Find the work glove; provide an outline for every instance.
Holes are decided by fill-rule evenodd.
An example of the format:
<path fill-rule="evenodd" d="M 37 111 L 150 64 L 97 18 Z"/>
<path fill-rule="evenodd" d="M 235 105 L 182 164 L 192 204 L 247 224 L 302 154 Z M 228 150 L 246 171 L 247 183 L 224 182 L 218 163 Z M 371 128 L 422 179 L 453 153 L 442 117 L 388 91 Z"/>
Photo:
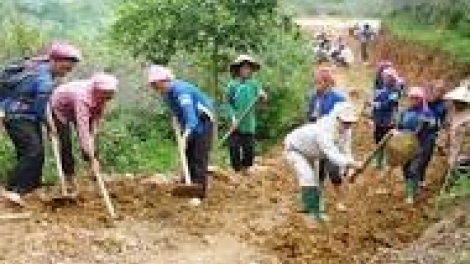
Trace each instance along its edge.
<path fill-rule="evenodd" d="M 354 161 L 354 162 L 349 165 L 348 164 L 347 171 L 347 175 L 346 175 L 349 180 L 350 183 L 354 183 L 356 178 L 358 174 L 362 173 L 363 169 L 363 165 L 362 162 Z"/>
<path fill-rule="evenodd" d="M 236 130 L 238 125 L 237 123 L 238 123 L 236 118 L 234 117 L 232 117 L 231 122 L 230 130 L 233 131 L 235 131 Z"/>
<path fill-rule="evenodd" d="M 397 129 L 393 129 L 389 131 L 391 132 L 390 133 L 395 136 L 400 134 L 401 132 Z"/>

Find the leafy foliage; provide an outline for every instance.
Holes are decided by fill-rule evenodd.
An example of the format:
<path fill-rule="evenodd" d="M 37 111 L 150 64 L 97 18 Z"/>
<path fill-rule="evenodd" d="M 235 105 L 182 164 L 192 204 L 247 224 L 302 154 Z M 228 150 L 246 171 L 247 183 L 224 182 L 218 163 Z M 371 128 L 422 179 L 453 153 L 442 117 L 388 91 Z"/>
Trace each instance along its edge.
<path fill-rule="evenodd" d="M 117 13 L 119 17 L 112 28 L 108 26 L 114 15 L 112 0 L 85 0 L 81 1 L 53 0 L 34 1 L 30 0 L 5 0 L 0 3 L 0 28 L 6 37 L 0 39 L 1 46 L 0 57 L 2 64 L 19 56 L 33 54 L 40 50 L 53 39 L 66 39 L 79 46 L 85 56 L 68 80 L 89 77 L 94 71 L 105 70 L 115 73 L 120 80 L 120 89 L 102 124 L 98 140 L 100 157 L 107 171 L 143 173 L 148 174 L 158 171 L 162 172 L 176 167 L 178 163 L 177 152 L 166 108 L 155 94 L 147 87 L 143 75 L 146 65 L 140 60 L 167 60 L 171 57 L 170 64 L 180 78 L 194 82 L 212 95 L 221 94 L 230 77 L 227 71 L 228 62 L 242 52 L 255 53 L 264 66 L 257 77 L 264 85 L 270 96 L 269 103 L 260 107 L 259 137 L 263 139 L 264 147 L 268 148 L 282 136 L 284 132 L 303 118 L 304 114 L 299 108 L 309 87 L 312 59 L 307 48 L 307 44 L 288 16 L 282 16 L 275 0 L 237 1 L 233 0 L 193 2 L 186 0 L 147 0 L 129 1 L 122 5 Z M 0 154 L 1 176 L 14 162 L 14 151 L 8 138 L 4 133 L 0 138 Z M 51 182 L 55 180 L 55 169 L 51 153 L 49 152 L 45 170 L 46 180 Z M 137 5 L 143 4 L 153 8 L 158 1 L 167 3 L 164 19 L 159 15 L 162 10 L 149 8 L 138 9 Z M 225 163 L 227 158 L 226 149 L 219 149 L 213 156 L 215 162 Z M 107 29 L 111 29 L 112 41 L 118 41 L 126 50 L 109 42 Z M 182 4 L 195 8 L 179 14 Z M 175 45 L 170 49 L 162 49 L 171 41 Z M 134 10 L 136 16 L 127 16 Z M 128 25 L 132 30 L 124 30 Z"/>
<path fill-rule="evenodd" d="M 436 26 L 442 30 L 453 30 L 461 34 L 466 37 L 470 37 L 470 2 L 466 0 L 455 0 L 451 1 L 443 0 L 414 0 L 405 2 L 403 4 L 400 8 L 396 8 L 392 13 L 392 17 L 397 17 L 404 16 L 410 18 L 419 24 Z"/>
<path fill-rule="evenodd" d="M 257 49 L 268 28 L 274 23 L 277 5 L 277 0 L 255 0 L 251 1 L 225 0 L 220 1 L 212 0 L 193 1 L 189 0 L 139 0 L 125 2 L 119 9 L 118 18 L 113 27 L 114 32 L 113 36 L 120 43 L 132 51 L 135 56 L 142 56 L 152 61 L 161 62 L 168 62 L 177 50 L 194 51 L 201 51 L 212 50 L 217 46 L 221 48 L 234 48 L 238 50 Z"/>

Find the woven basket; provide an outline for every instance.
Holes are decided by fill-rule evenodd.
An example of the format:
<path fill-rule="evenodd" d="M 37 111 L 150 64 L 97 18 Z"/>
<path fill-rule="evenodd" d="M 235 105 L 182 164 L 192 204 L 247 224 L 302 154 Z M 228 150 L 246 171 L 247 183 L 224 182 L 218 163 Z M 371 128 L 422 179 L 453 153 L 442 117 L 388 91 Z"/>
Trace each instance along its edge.
<path fill-rule="evenodd" d="M 387 160 L 387 164 L 392 167 L 402 166 L 409 162 L 416 154 L 418 150 L 419 145 L 418 140 L 415 134 L 409 133 L 402 133 L 392 136 L 385 148 L 385 152 Z"/>

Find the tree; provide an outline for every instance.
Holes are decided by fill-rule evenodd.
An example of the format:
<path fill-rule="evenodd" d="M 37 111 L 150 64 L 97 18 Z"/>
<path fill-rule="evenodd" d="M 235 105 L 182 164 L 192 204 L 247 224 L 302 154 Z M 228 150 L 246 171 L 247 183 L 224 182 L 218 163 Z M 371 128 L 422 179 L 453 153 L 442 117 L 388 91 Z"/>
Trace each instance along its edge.
<path fill-rule="evenodd" d="M 120 7 L 118 13 L 118 18 L 113 27 L 112 35 L 117 42 L 129 49 L 134 56 L 141 57 L 156 63 L 166 64 L 179 49 L 189 52 L 207 52 L 211 54 L 213 81 L 214 89 L 217 89 L 218 74 L 221 63 L 221 52 L 228 50 L 235 50 L 241 52 L 256 51 L 260 48 L 263 38 L 276 23 L 278 18 L 278 0 L 201 0 L 197 1 L 191 0 L 136 0 L 123 3 Z"/>

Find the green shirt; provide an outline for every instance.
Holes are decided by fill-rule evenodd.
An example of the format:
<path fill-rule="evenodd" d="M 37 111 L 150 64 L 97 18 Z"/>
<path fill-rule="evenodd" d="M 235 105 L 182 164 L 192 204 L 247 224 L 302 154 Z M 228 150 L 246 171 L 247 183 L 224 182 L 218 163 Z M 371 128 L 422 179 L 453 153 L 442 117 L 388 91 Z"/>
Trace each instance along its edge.
<path fill-rule="evenodd" d="M 239 79 L 234 79 L 229 83 L 227 88 L 226 95 L 230 111 L 230 117 L 238 120 L 245 110 L 249 108 L 258 97 L 262 91 L 260 83 L 253 79 L 249 79 L 243 81 Z M 238 131 L 241 133 L 254 134 L 256 130 L 256 112 L 254 106 L 241 121 L 238 127 Z"/>

